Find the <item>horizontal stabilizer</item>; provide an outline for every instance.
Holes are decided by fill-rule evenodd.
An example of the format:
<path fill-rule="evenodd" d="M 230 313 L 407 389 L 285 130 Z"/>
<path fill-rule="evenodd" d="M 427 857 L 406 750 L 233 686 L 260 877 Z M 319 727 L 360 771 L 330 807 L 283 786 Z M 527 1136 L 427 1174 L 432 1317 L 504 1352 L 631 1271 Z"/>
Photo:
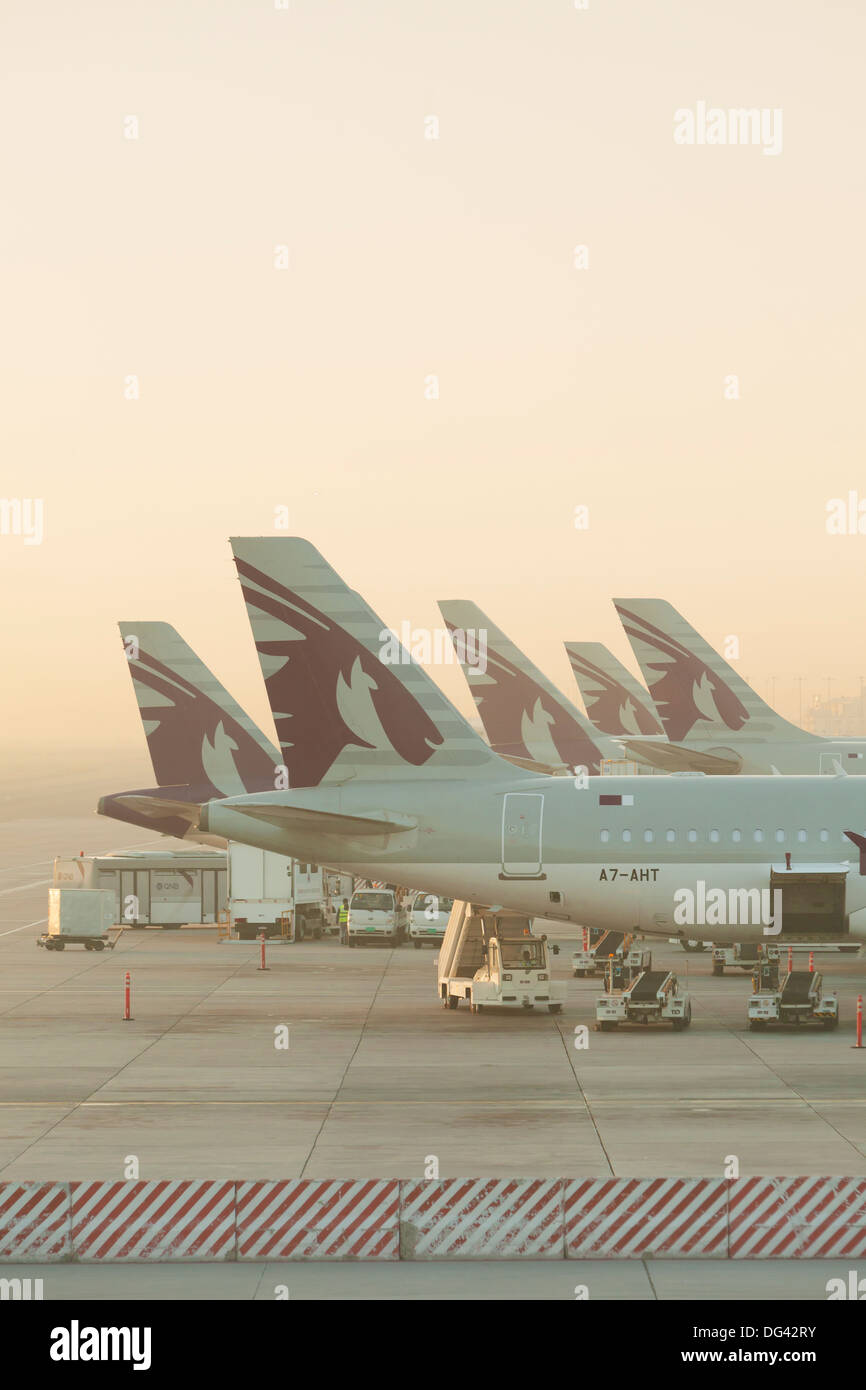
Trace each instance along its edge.
<path fill-rule="evenodd" d="M 145 793 L 130 792 L 100 797 L 97 807 L 98 813 L 115 816 L 118 808 L 125 809 L 146 820 L 155 822 L 169 817 L 182 821 L 188 826 L 196 826 L 199 820 L 200 804 L 160 797 L 150 796 Z"/>
<path fill-rule="evenodd" d="M 644 762 L 665 772 L 690 771 L 700 772 L 710 775 L 733 775 L 739 773 L 742 766 L 742 759 L 732 753 L 728 756 L 714 752 L 706 752 L 696 747 L 646 739 L 631 739 L 623 736 L 620 741 L 630 757 Z"/>
<path fill-rule="evenodd" d="M 412 817 L 380 810 L 350 815 L 318 809 L 284 804 L 277 802 L 244 802 L 234 799 L 227 804 L 227 809 L 274 825 L 284 830 L 308 831 L 315 834 L 332 834 L 352 838 L 387 835 L 414 830 L 418 822 Z M 207 807 L 202 816 L 202 826 L 207 829 Z M 214 803 L 218 812 L 220 803 Z"/>

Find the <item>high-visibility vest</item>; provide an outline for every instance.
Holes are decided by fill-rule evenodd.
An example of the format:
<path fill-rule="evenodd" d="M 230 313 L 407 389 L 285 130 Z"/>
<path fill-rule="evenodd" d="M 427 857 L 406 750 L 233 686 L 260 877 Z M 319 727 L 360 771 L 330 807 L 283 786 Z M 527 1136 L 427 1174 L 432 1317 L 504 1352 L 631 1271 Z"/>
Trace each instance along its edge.
<path fill-rule="evenodd" d="M 341 906 L 338 911 L 338 923 L 341 925 L 348 922 L 348 909 Z"/>

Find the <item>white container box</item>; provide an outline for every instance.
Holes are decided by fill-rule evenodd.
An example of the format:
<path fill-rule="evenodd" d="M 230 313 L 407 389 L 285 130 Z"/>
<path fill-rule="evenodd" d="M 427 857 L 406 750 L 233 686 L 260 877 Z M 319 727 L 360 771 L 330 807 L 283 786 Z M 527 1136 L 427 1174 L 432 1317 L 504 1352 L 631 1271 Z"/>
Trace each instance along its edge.
<path fill-rule="evenodd" d="M 49 907 L 48 936 L 79 938 L 98 938 L 103 936 L 114 923 L 114 911 L 115 895 L 111 890 L 93 890 L 66 888 L 50 888 L 49 893 Z"/>

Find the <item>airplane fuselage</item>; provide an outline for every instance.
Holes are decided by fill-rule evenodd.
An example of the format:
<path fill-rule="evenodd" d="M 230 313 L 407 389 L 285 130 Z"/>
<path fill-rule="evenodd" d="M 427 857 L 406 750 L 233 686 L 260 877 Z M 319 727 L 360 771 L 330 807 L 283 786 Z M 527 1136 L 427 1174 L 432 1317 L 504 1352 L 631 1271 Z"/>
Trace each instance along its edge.
<path fill-rule="evenodd" d="M 764 899 L 759 912 L 754 894 L 771 893 L 771 876 L 789 872 L 844 884 L 844 929 L 859 938 L 866 930 L 853 916 L 866 907 L 866 876 L 861 876 L 859 852 L 845 831 L 866 837 L 866 783 L 844 777 L 676 777 L 535 778 L 492 780 L 365 781 L 211 802 L 202 811 L 202 829 L 300 858 L 327 863 L 358 875 L 400 883 L 456 898 L 506 906 L 537 916 L 597 927 L 615 927 L 661 935 L 703 936 L 719 941 L 786 938 L 784 920 L 780 935 Z M 306 827 L 302 815 L 318 811 L 342 816 L 387 813 L 411 819 L 411 827 L 350 836 Z M 297 807 L 302 818 L 290 826 L 255 818 L 236 808 L 241 803 L 278 816 L 280 807 Z M 688 921 L 690 893 L 696 914 L 705 920 Z"/>

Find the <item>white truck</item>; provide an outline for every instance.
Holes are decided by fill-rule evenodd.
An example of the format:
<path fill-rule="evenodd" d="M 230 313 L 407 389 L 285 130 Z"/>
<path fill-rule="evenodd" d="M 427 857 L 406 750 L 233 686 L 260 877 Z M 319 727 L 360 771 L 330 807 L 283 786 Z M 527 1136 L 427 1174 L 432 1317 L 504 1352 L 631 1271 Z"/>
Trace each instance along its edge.
<path fill-rule="evenodd" d="M 113 892 L 102 889 L 50 888 L 48 930 L 37 939 L 37 944 L 48 950 L 64 950 L 67 944 L 81 944 L 88 950 L 102 951 L 109 942 L 109 928 L 115 924 L 115 900 Z"/>
<path fill-rule="evenodd" d="M 349 947 L 359 947 L 364 945 L 383 944 L 393 947 L 399 947 L 405 938 L 408 921 L 408 914 L 402 905 L 399 893 L 389 889 L 363 889 L 355 892 L 350 899 L 347 929 L 347 943 Z"/>
<path fill-rule="evenodd" d="M 409 918 L 409 936 L 416 950 L 421 949 L 424 943 L 438 944 L 443 941 L 454 899 L 427 893 L 418 893 L 412 901 Z"/>
<path fill-rule="evenodd" d="M 532 919 L 515 913 L 455 900 L 439 954 L 438 971 L 438 992 L 443 1008 L 455 1009 L 463 999 L 475 1014 L 491 1006 L 525 1010 L 543 1006 L 553 1013 L 561 1012 L 565 999 L 565 983 L 551 981 L 550 955 L 560 953 L 557 944 L 549 947 L 546 935 L 536 936 L 532 933 Z"/>
<path fill-rule="evenodd" d="M 260 935 L 273 936 L 282 934 L 284 916 L 290 925 L 289 935 L 295 940 L 311 937 L 320 938 L 325 926 L 325 888 L 323 871 L 319 866 L 232 841 L 228 848 L 228 906 L 231 925 L 239 940 L 252 940 Z"/>

